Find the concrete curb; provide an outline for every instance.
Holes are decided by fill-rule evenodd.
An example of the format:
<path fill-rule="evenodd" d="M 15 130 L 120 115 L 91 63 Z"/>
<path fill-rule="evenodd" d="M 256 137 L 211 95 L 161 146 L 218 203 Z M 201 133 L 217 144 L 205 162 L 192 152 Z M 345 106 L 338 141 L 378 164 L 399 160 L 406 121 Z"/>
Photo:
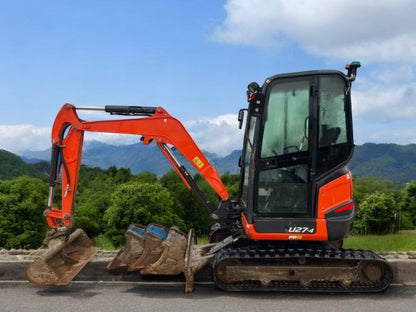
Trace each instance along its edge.
<path fill-rule="evenodd" d="M 416 259 L 390 259 L 388 260 L 391 265 L 393 269 L 393 284 L 399 284 L 407 286 L 416 286 Z"/>
<path fill-rule="evenodd" d="M 122 269 L 111 273 L 106 270 L 106 266 L 118 252 L 104 252 L 100 251 L 81 271 L 73 281 L 112 282 L 117 282 L 124 281 L 128 282 L 151 281 L 157 282 L 158 281 L 183 282 L 185 278 L 181 275 L 177 276 L 142 276 L 137 272 L 127 272 Z M 0 283 L 13 281 L 17 282 L 26 281 L 26 272 L 29 266 L 44 250 L 34 251 L 17 252 L 9 251 L 0 251 Z M 393 284 L 409 286 L 416 286 L 416 259 L 397 259 L 393 258 L 388 260 L 393 269 Z M 211 273 L 209 268 L 198 273 L 195 277 L 195 282 L 211 282 Z"/>

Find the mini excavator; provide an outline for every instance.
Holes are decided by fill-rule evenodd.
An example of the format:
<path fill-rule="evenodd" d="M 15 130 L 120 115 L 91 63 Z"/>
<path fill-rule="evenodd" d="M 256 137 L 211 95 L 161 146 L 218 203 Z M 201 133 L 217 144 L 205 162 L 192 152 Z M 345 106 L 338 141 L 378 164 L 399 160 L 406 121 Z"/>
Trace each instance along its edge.
<path fill-rule="evenodd" d="M 98 250 L 82 229 L 72 230 L 75 196 L 80 170 L 84 132 L 101 132 L 139 135 L 144 145 L 156 143 L 186 185 L 208 210 L 215 223 L 211 230 L 209 244 L 197 245 L 194 230 L 186 234 L 175 227 L 168 228 L 155 224 L 144 226 L 132 223 L 125 234 L 126 245 L 107 266 L 109 271 L 121 268 L 143 274 L 184 275 L 186 281 L 185 292 L 192 292 L 195 274 L 205 267 L 211 267 L 214 282 L 220 289 L 234 291 L 272 290 L 281 291 L 354 292 L 377 292 L 385 290 L 392 282 L 392 269 L 387 261 L 371 251 L 342 249 L 342 243 L 352 229 L 355 216 L 355 208 L 352 192 L 352 176 L 347 166 L 354 149 L 351 106 L 351 87 L 360 66 L 359 61 L 346 65 L 347 74 L 336 70 L 318 70 L 275 75 L 266 79 L 262 86 L 254 82 L 249 84 L 247 92 L 248 107 L 240 110 L 238 116 L 240 130 L 245 120 L 245 131 L 240 166 L 240 183 L 238 199 L 231 199 L 217 172 L 200 150 L 182 124 L 161 107 L 123 106 L 88 107 L 65 104 L 56 117 L 52 131 L 52 148 L 49 199 L 44 214 L 50 228 L 45 236 L 46 252 L 31 264 L 27 272 L 28 280 L 37 285 L 68 285 Z M 213 207 L 192 176 L 173 153 L 172 146 L 181 153 L 216 192 L 221 200 L 217 207 Z M 132 116 L 116 120 L 86 121 L 79 118 L 76 111 L 96 110 L 115 115 Z M 62 208 L 53 207 L 54 191 L 58 183 L 62 183 Z"/>

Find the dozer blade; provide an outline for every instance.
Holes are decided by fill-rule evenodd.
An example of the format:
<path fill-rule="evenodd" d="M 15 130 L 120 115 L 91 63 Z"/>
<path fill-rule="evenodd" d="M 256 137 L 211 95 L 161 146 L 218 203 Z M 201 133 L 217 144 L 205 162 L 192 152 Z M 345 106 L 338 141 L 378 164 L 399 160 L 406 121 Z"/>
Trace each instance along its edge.
<path fill-rule="evenodd" d="M 142 255 L 144 248 L 144 239 L 143 235 L 145 232 L 145 227 L 141 226 L 142 225 L 131 224 L 125 234 L 126 244 L 125 249 L 120 251 L 117 255 L 107 266 L 107 270 L 112 271 L 117 269 L 121 267 L 125 267 L 129 265 L 133 261 L 140 257 Z"/>
<path fill-rule="evenodd" d="M 64 239 L 56 239 L 52 241 L 48 245 L 50 248 L 41 256 L 31 264 L 27 272 L 27 278 L 31 283 L 42 286 L 68 285 L 72 280 L 97 252 L 99 248 L 94 246 L 92 242 L 87 235 L 82 229 L 78 229 Z"/>

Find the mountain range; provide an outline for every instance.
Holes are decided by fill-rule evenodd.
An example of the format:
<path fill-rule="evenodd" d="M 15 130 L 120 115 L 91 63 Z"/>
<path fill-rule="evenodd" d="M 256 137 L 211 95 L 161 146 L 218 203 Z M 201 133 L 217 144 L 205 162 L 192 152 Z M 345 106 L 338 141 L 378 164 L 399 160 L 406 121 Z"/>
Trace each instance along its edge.
<path fill-rule="evenodd" d="M 393 144 L 385 144 L 368 143 L 356 146 L 353 158 L 350 162 L 349 166 L 354 176 L 369 176 L 380 178 L 388 179 L 398 183 L 406 183 L 416 180 L 416 144 L 401 145 Z M 131 172 L 135 174 L 140 172 L 149 171 L 161 176 L 171 169 L 171 166 L 157 146 L 153 144 L 146 146 L 142 144 L 124 145 L 119 146 L 111 145 L 96 141 L 84 143 L 82 164 L 93 167 L 107 168 L 111 166 L 130 168 Z M 224 157 L 204 151 L 204 154 L 221 175 L 227 172 L 234 174 L 239 173 L 238 161 L 242 151 L 237 150 Z M 49 161 L 50 157 L 50 150 L 43 151 L 27 151 L 18 156 L 27 164 L 33 165 L 43 172 L 47 171 L 40 161 Z M 193 168 L 181 154 L 175 153 L 180 162 L 188 169 Z M 10 152 L 0 151 L 0 175 L 5 170 L 4 166 L 5 162 L 2 157 L 2 154 Z"/>
<path fill-rule="evenodd" d="M 91 167 L 107 168 L 114 165 L 118 168 L 122 167 L 129 168 L 133 174 L 135 174 L 146 171 L 152 172 L 161 177 L 172 168 L 170 164 L 163 154 L 155 144 L 151 144 L 147 146 L 140 144 L 123 145 L 117 146 L 95 141 L 85 142 L 83 147 L 82 164 Z M 239 173 L 238 160 L 242 151 L 234 151 L 230 154 L 224 157 L 219 156 L 213 153 L 202 151 L 211 164 L 221 174 L 226 172 L 235 173 Z M 20 156 L 26 163 L 35 163 L 44 160 L 50 160 L 50 150 L 42 151 L 25 151 Z M 190 171 L 192 171 L 192 165 L 178 152 L 173 147 L 174 156 Z"/>

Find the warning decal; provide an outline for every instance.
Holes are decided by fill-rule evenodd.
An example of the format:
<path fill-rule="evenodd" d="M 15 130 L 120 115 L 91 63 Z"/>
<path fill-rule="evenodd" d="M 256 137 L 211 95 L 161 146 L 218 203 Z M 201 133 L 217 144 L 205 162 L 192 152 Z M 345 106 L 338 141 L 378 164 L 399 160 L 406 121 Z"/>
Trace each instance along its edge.
<path fill-rule="evenodd" d="M 204 163 L 199 159 L 200 158 L 196 156 L 193 160 L 193 161 L 195 164 L 199 169 L 203 167 L 204 165 Z"/>

